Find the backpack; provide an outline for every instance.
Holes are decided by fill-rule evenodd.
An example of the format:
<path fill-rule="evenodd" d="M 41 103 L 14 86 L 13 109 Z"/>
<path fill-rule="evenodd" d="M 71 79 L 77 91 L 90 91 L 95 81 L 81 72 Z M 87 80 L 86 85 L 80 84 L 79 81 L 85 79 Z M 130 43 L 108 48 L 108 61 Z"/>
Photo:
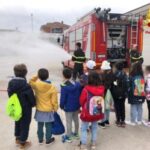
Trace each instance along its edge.
<path fill-rule="evenodd" d="M 104 111 L 104 101 L 103 97 L 99 96 L 93 96 L 93 94 L 91 94 L 91 93 L 87 91 L 87 96 L 88 94 L 87 99 L 87 101 L 85 105 L 86 108 L 89 114 L 89 115 L 94 116 L 96 116 L 102 114 Z"/>
<path fill-rule="evenodd" d="M 139 97 L 145 97 L 146 96 L 145 89 L 145 82 L 144 77 L 139 76 L 135 76 L 137 77 L 134 77 L 133 82 L 133 95 Z"/>
<path fill-rule="evenodd" d="M 18 97 L 16 93 L 12 95 L 8 100 L 6 107 L 6 111 L 7 115 L 15 121 L 19 121 L 21 119 L 22 115 L 22 108 Z"/>
<path fill-rule="evenodd" d="M 113 84 L 113 96 L 116 98 L 125 98 L 126 96 L 126 83 L 127 85 L 126 81 L 126 77 L 125 73 L 121 72 L 118 72 L 116 76 L 115 75 L 115 80 Z"/>
<path fill-rule="evenodd" d="M 55 112 L 54 115 L 54 122 L 52 124 L 52 134 L 55 135 L 60 135 L 64 133 L 65 132 L 65 128 L 58 113 Z"/>

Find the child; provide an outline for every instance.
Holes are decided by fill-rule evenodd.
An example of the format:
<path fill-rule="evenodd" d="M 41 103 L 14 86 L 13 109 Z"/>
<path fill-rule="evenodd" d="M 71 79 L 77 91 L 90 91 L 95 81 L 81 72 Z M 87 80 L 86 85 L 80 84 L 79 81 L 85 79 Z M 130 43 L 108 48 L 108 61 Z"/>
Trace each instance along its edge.
<path fill-rule="evenodd" d="M 88 62 L 87 60 L 86 67 L 86 74 L 85 72 L 82 76 L 81 74 L 80 81 L 80 82 L 82 86 L 86 86 L 88 83 L 88 74 L 92 71 L 94 71 L 94 68 L 96 65 L 95 61 L 91 60 L 89 60 Z"/>
<path fill-rule="evenodd" d="M 46 69 L 43 68 L 38 71 L 38 76 L 33 77 L 30 81 L 30 84 L 34 90 L 36 98 L 36 108 L 35 119 L 38 123 L 38 130 L 37 132 L 38 136 L 39 144 L 43 144 L 44 138 L 43 140 L 44 136 L 43 128 L 45 125 L 46 129 L 46 144 L 50 144 L 54 142 L 55 140 L 55 139 L 52 135 L 51 131 L 52 123 L 54 120 L 54 112 L 56 112 L 58 108 L 57 91 L 54 85 L 49 81 L 48 82 L 49 73 L 47 69 Z"/>
<path fill-rule="evenodd" d="M 147 101 L 148 113 L 148 121 L 146 125 L 150 127 L 150 66 L 147 66 L 145 70 L 146 80 L 146 89 L 145 87 L 146 91 L 146 97 Z"/>
<path fill-rule="evenodd" d="M 116 124 L 118 127 L 122 127 L 124 128 L 126 124 L 125 123 L 125 100 L 127 96 L 127 91 L 128 93 L 127 88 L 128 90 L 127 86 L 128 80 L 126 73 L 123 70 L 123 63 L 119 62 L 114 66 L 116 67 L 116 71 L 114 73 L 114 80 L 112 89 L 112 93 L 113 95 L 115 108 L 116 116 Z"/>
<path fill-rule="evenodd" d="M 82 108 L 81 115 L 80 117 L 82 121 L 81 130 L 81 145 L 80 149 L 83 150 L 87 150 L 87 130 L 89 126 L 89 123 L 91 123 L 91 135 L 92 133 L 91 140 L 91 149 L 95 150 L 94 149 L 96 148 L 97 132 L 97 121 L 98 121 L 103 118 L 102 107 L 104 102 L 102 97 L 100 97 L 104 95 L 104 86 L 101 86 L 101 82 L 99 74 L 95 72 L 91 72 L 88 77 L 88 84 L 83 90 L 80 97 L 80 103 Z M 95 105 L 92 105 L 93 104 Z"/>
<path fill-rule="evenodd" d="M 129 103 L 131 106 L 131 121 L 127 122 L 127 124 L 134 126 L 137 124 L 137 125 L 141 125 L 142 123 L 142 116 L 143 110 L 142 106 L 145 100 L 145 83 L 143 73 L 142 66 L 140 62 L 136 62 L 138 63 L 135 63 L 132 67 L 130 74 L 130 84 L 129 93 L 128 97 Z"/>
<path fill-rule="evenodd" d="M 22 64 L 19 64 L 14 67 L 14 71 L 15 77 L 9 82 L 8 89 L 8 94 L 10 98 L 14 93 L 17 93 L 18 98 L 19 98 L 22 109 L 22 117 L 19 121 L 15 122 L 15 130 L 16 144 L 19 145 L 20 145 L 20 149 L 23 149 L 28 147 L 31 146 L 31 142 L 29 142 L 27 141 L 28 137 L 30 124 L 31 120 L 32 112 L 32 107 L 36 106 L 35 105 L 35 99 L 34 94 L 31 88 L 27 82 L 26 79 L 27 72 L 27 68 L 26 65 Z"/>
<path fill-rule="evenodd" d="M 79 99 L 81 92 L 82 89 L 79 83 L 71 80 L 72 74 L 71 70 L 70 70 L 66 68 L 66 69 L 63 70 L 64 83 L 61 86 L 61 91 L 60 104 L 60 108 L 65 111 L 66 119 L 66 123 L 67 129 L 66 136 L 65 134 L 62 138 L 63 142 L 72 142 L 72 138 L 79 138 L 78 134 L 79 126 L 79 120 L 78 116 L 80 107 L 79 100 Z M 75 126 L 75 130 L 76 131 L 72 132 L 72 121 L 74 122 Z"/>
<path fill-rule="evenodd" d="M 104 120 L 100 123 L 97 124 L 103 128 L 105 128 L 105 126 L 109 126 L 111 124 L 109 123 L 110 109 L 112 108 L 113 104 L 113 99 L 111 93 L 111 91 L 113 83 L 113 72 L 112 74 L 110 63 L 107 61 L 103 61 L 102 64 L 101 68 L 102 74 L 102 78 L 105 89 L 105 97 L 104 95 L 105 99 L 105 116 Z"/>

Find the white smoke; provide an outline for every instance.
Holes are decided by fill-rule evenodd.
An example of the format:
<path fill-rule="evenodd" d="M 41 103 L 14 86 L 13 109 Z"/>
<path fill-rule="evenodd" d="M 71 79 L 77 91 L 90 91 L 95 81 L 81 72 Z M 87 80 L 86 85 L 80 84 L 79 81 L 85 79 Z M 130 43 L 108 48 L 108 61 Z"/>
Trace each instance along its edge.
<path fill-rule="evenodd" d="M 31 33 L 11 32 L 1 32 L 0 35 L 0 80 L 5 80 L 9 76 L 13 76 L 13 69 L 14 65 L 20 63 L 24 63 L 27 65 L 28 69 L 28 78 L 37 73 L 37 70 L 44 67 L 50 70 L 50 78 L 52 81 L 56 81 L 61 75 L 60 76 L 62 66 L 61 62 L 70 59 L 70 55 L 65 52 L 61 47 L 56 45 L 49 40 L 49 35 L 47 35 L 40 33 Z"/>

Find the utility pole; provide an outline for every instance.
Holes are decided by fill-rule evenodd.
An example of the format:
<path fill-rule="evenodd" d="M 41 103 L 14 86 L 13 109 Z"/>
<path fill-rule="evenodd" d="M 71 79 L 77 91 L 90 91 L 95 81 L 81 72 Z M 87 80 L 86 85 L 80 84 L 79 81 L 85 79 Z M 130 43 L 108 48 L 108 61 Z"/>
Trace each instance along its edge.
<path fill-rule="evenodd" d="M 33 13 L 31 13 L 31 27 L 32 33 L 34 29 L 33 22 Z"/>

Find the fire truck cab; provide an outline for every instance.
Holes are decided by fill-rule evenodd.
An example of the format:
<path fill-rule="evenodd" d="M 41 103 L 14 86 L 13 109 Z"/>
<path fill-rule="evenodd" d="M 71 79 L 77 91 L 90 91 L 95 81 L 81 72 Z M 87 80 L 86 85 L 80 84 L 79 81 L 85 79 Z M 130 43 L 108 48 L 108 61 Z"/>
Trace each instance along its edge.
<path fill-rule="evenodd" d="M 97 8 L 87 14 L 81 18 L 72 26 L 64 32 L 64 48 L 68 53 L 72 54 L 76 50 L 75 45 L 77 42 L 81 42 L 83 51 L 84 51 L 87 59 L 91 59 L 95 61 L 96 61 L 97 65 L 100 66 L 103 60 L 107 60 L 111 62 L 123 61 L 127 63 L 128 65 L 129 55 L 129 51 L 132 47 L 132 45 L 137 45 L 137 49 L 140 53 L 142 50 L 142 28 L 140 27 L 142 23 L 142 19 L 140 18 L 133 18 L 130 16 L 125 16 L 121 14 L 111 13 L 110 14 L 111 9 L 107 9 L 101 10 L 101 8 Z M 72 67 L 73 63 L 70 61 L 64 63 L 65 67 L 66 66 Z"/>

